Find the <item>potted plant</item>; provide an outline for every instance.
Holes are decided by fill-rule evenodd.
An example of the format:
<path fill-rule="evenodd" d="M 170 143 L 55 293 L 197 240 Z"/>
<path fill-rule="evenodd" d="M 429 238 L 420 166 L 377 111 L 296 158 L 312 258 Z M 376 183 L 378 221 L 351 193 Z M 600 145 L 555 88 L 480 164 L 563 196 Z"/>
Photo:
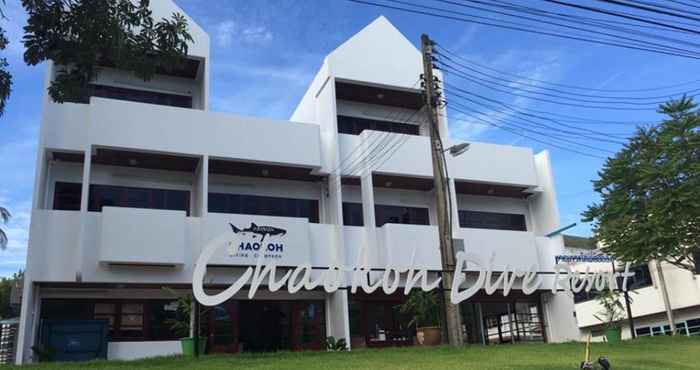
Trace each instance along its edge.
<path fill-rule="evenodd" d="M 176 315 L 174 319 L 169 319 L 164 322 L 181 338 L 180 340 L 183 356 L 194 356 L 194 341 L 193 332 L 191 325 L 194 318 L 193 311 L 194 297 L 190 294 L 181 294 L 170 288 L 163 288 L 176 298 Z M 199 341 L 199 353 L 204 353 L 206 348 L 207 338 L 206 332 L 202 330 L 202 325 L 200 324 Z M 200 310 L 200 323 L 206 317 L 208 310 Z"/>
<path fill-rule="evenodd" d="M 400 312 L 412 315 L 413 317 L 408 326 L 416 325 L 416 335 L 418 344 L 428 346 L 440 345 L 441 341 L 441 329 L 439 325 L 440 319 L 440 306 L 437 295 L 433 291 L 413 290 L 406 301 L 400 307 Z"/>
<path fill-rule="evenodd" d="M 624 313 L 624 306 L 620 298 L 621 296 L 620 292 L 619 292 L 608 289 L 600 293 L 596 300 L 602 306 L 604 310 L 599 312 L 593 316 L 604 324 L 604 334 L 608 343 L 615 343 L 621 341 L 621 327 L 619 323 L 625 316 Z"/>

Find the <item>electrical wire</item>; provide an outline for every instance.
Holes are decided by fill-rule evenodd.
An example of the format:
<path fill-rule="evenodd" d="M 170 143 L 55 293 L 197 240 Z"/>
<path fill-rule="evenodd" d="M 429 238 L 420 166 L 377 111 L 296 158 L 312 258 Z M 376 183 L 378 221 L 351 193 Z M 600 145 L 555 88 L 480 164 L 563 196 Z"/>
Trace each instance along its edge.
<path fill-rule="evenodd" d="M 591 91 L 617 93 L 626 93 L 643 92 L 665 90 L 698 83 L 700 79 L 675 84 L 639 89 L 602 89 L 557 83 L 547 81 L 528 77 L 493 68 L 466 58 L 436 43 L 438 49 L 435 54 L 445 57 L 452 57 L 466 63 L 474 65 L 480 68 L 501 74 L 507 75 L 518 78 L 520 80 L 529 80 L 540 84 L 557 86 L 576 90 Z"/>
<path fill-rule="evenodd" d="M 467 75 L 475 78 L 479 78 L 470 74 L 472 72 L 494 80 L 508 83 L 507 87 L 512 87 L 512 85 L 522 85 L 541 90 L 555 92 L 556 94 L 547 94 L 536 91 L 523 89 L 521 91 L 541 94 L 556 97 L 562 97 L 558 94 L 562 94 L 599 99 L 600 101 L 576 98 L 571 98 L 571 100 L 584 102 L 639 105 L 652 105 L 657 106 L 666 102 L 670 99 L 679 98 L 683 96 L 690 96 L 692 97 L 700 95 L 700 88 L 689 90 L 683 93 L 658 96 L 641 97 L 621 96 L 609 96 L 579 93 L 563 90 L 559 88 L 554 88 L 542 86 L 532 83 L 514 80 L 482 72 L 478 70 L 465 65 L 456 63 L 450 58 L 443 55 L 446 59 L 450 60 L 450 63 L 442 62 L 438 60 L 437 63 L 442 66 L 457 72 L 457 75 Z M 653 101 L 641 102 L 643 100 L 651 100 L 653 99 L 662 99 Z M 452 63 L 462 67 L 463 69 L 454 66 Z M 613 100 L 602 100 L 604 99 L 615 99 Z M 500 83 L 499 86 L 505 86 Z M 465 69 L 471 72 L 466 72 Z M 633 102 L 626 101 L 633 100 Z"/>
<path fill-rule="evenodd" d="M 568 34 L 533 29 L 531 25 L 521 25 L 513 26 L 505 24 L 500 24 L 493 21 L 485 21 L 469 19 L 450 15 L 440 14 L 422 10 L 410 9 L 392 5 L 375 3 L 370 1 L 362 0 L 347 0 L 355 3 L 402 11 L 415 14 L 425 15 L 438 18 L 483 25 L 535 34 L 543 35 L 565 39 L 567 39 L 590 43 L 612 46 L 634 50 L 651 52 L 666 55 L 694 59 L 700 59 L 700 55 L 694 52 L 690 51 L 684 53 L 646 47 L 639 44 L 625 44 L 613 41 L 589 37 L 566 35 Z"/>

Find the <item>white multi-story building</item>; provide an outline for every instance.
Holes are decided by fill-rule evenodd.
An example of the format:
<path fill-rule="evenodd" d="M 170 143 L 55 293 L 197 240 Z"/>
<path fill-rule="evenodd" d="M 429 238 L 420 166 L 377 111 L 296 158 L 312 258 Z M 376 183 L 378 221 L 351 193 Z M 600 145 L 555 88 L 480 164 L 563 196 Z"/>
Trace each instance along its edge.
<path fill-rule="evenodd" d="M 663 286 L 660 280 L 658 265 L 653 262 L 630 267 L 635 275 L 628 283 L 631 315 L 633 319 L 631 326 L 626 308 L 621 315 L 619 323 L 622 329 L 622 339 L 629 339 L 633 337 L 633 328 L 635 337 L 667 335 L 672 335 L 663 296 Z M 700 284 L 699 275 L 691 271 L 677 267 L 669 263 L 661 262 L 661 267 L 669 300 L 678 334 L 690 336 L 700 335 Z M 577 321 L 583 338 L 590 336 L 597 341 L 602 341 L 604 325 L 599 319 L 604 317 L 602 305 L 596 300 L 597 292 L 582 292 L 574 296 Z M 572 265 L 574 269 L 581 271 L 587 269 L 612 271 L 614 265 L 610 262 L 580 262 Z M 601 255 L 602 253 L 594 247 L 589 249 L 567 248 L 570 255 Z M 626 306 L 623 295 L 619 300 Z M 617 264 L 616 269 L 621 270 L 622 266 Z M 565 237 L 565 241 L 572 239 Z"/>
<path fill-rule="evenodd" d="M 271 242 L 265 255 L 281 266 L 353 264 L 362 245 L 369 251 L 363 260 L 370 266 L 407 265 L 415 249 L 414 266 L 434 271 L 441 270 L 430 147 L 419 80 L 423 68 L 420 51 L 382 16 L 328 54 L 289 122 L 209 112 L 209 36 L 189 18 L 192 41 L 188 67 L 144 82 L 123 71 L 103 67 L 84 102 L 55 104 L 45 95 L 39 145 L 21 320 L 18 362 L 32 361 L 32 346 L 60 339 L 53 334 L 95 319 L 108 321 L 107 357 L 125 359 L 180 353 L 178 337 L 167 324 L 174 316 L 173 296 L 162 287 L 191 292 L 194 265 L 206 243 L 223 233 L 261 231 L 254 226 L 274 226 L 253 236 Z M 563 249 L 562 237 L 544 237 L 560 226 L 549 155 L 527 148 L 472 142 L 468 152 L 448 159 L 455 239 L 463 239 L 464 248 L 487 260 L 496 252 L 494 270 L 503 270 L 505 265 L 527 271 L 534 264 L 546 275 Z M 412 335 L 396 306 L 406 299 L 402 293 L 352 293 L 346 288 L 329 294 L 321 288 L 293 293 L 260 289 L 253 300 L 246 297 L 247 286 L 232 299 L 212 308 L 202 324 L 206 328 L 209 352 L 320 348 L 325 336 L 346 338 L 353 347 L 409 344 Z M 516 285 L 510 295 L 479 293 L 461 304 L 465 340 L 474 343 L 497 343 L 530 340 L 554 342 L 579 338 L 571 297 L 542 290 L 525 296 Z M 211 292 L 229 286 L 247 265 L 255 265 L 255 249 L 231 255 L 223 251 L 211 258 L 205 283 Z M 170 0 L 151 1 L 156 18 L 179 10 Z M 441 108 L 439 127 L 449 146 L 460 142 L 449 137 L 445 108 Z M 57 67 L 49 65 L 47 84 Z"/>

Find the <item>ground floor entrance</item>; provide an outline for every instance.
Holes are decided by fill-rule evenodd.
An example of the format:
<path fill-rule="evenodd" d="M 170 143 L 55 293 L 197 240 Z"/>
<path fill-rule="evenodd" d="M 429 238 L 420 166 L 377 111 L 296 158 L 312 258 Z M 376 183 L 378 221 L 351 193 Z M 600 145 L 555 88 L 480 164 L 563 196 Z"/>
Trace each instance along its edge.
<path fill-rule="evenodd" d="M 261 300 L 233 299 L 214 307 L 201 307 L 200 325 L 207 342 L 206 351 L 212 353 L 265 352 L 281 350 L 297 351 L 322 349 L 326 333 L 325 300 Z M 187 335 L 183 327 L 188 328 L 189 318 L 177 311 L 177 302 L 172 299 L 162 299 L 53 298 L 42 299 L 38 338 L 42 338 L 42 332 L 62 323 L 101 323 L 104 327 L 105 342 L 112 343 L 177 341 Z"/>
<path fill-rule="evenodd" d="M 233 300 L 208 309 L 207 319 L 209 348 L 211 353 L 260 352 L 265 352 L 281 350 L 296 350 L 321 349 L 326 335 L 324 301 L 291 301 Z"/>
<path fill-rule="evenodd" d="M 483 345 L 523 342 L 545 342 L 544 323 L 539 295 L 527 296 L 520 296 L 516 293 L 513 297 L 491 296 L 478 295 L 468 301 L 461 304 L 460 308 L 462 319 L 464 339 L 466 343 Z"/>

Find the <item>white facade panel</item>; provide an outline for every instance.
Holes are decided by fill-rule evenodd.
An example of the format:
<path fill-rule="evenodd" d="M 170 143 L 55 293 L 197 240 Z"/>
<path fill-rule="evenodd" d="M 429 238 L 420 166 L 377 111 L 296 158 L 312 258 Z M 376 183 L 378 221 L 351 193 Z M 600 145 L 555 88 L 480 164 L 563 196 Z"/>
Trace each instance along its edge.
<path fill-rule="evenodd" d="M 528 148 L 481 143 L 471 143 L 468 151 L 457 157 L 447 156 L 447 160 L 450 172 L 450 177 L 457 180 L 522 186 L 527 187 L 539 185 L 532 150 Z"/>
<path fill-rule="evenodd" d="M 529 271 L 533 265 L 539 267 L 539 263 L 534 234 L 530 232 L 465 228 L 461 228 L 459 232 L 464 242 L 465 251 L 476 254 L 484 264 L 484 268 L 491 266 L 493 271 L 504 271 L 506 266 L 510 269 L 517 269 L 523 271 Z M 470 265 L 474 268 L 474 264 L 468 264 L 468 270 Z M 490 263 L 493 254 L 493 264 Z"/>
<path fill-rule="evenodd" d="M 101 219 L 100 262 L 118 264 L 182 265 L 185 261 L 185 219 L 186 215 L 184 211 L 157 210 L 116 207 L 103 207 Z"/>

